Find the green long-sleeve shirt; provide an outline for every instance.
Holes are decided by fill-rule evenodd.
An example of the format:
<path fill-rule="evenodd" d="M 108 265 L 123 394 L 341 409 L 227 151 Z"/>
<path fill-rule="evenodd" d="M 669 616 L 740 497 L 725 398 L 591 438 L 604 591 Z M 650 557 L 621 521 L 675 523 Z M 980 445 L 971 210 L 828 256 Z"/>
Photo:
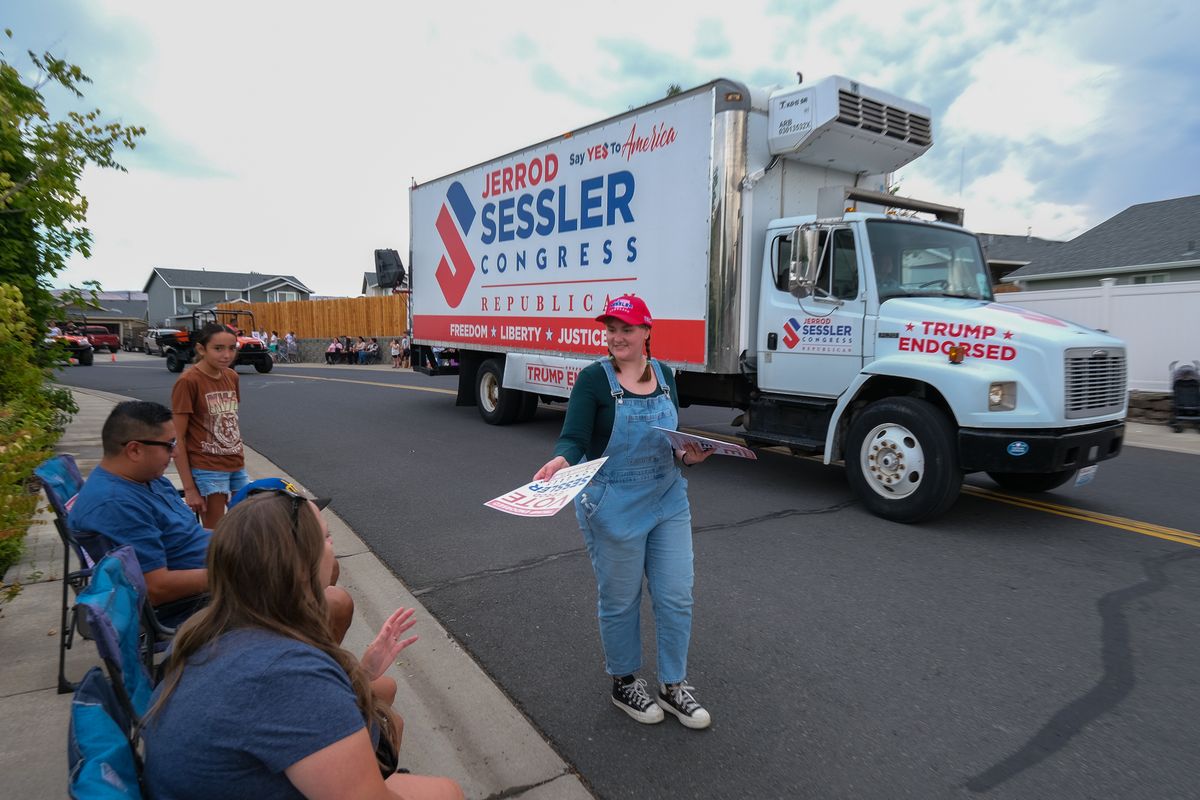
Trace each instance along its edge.
<path fill-rule="evenodd" d="M 562 456 L 571 464 L 577 464 L 585 453 L 589 460 L 599 458 L 607 447 L 613 428 L 616 407 L 603 366 L 600 362 L 595 362 L 582 370 L 578 375 L 571 393 L 562 431 L 554 452 L 554 456 Z M 674 405 L 678 408 L 677 389 L 673 370 L 663 364 L 662 369 Z M 653 397 L 663 394 L 660 384 L 651 394 L 641 395 L 625 390 L 625 396 L 630 398 Z"/>

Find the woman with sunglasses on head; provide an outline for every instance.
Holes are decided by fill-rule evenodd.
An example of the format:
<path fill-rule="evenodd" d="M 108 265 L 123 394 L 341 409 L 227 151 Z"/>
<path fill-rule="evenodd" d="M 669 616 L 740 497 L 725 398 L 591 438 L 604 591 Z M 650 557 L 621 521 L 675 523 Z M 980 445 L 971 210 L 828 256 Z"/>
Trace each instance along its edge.
<path fill-rule="evenodd" d="M 387 698 L 372 690 L 399 652 L 417 639 L 403 636 L 413 623 L 411 610 L 399 609 L 389 618 L 360 661 L 338 646 L 328 627 L 324 595 L 335 562 L 331 538 L 315 504 L 293 492 L 273 491 L 252 495 L 232 508 L 214 530 L 207 557 L 212 603 L 180 627 L 144 727 L 146 785 L 154 798 L 252 797 L 256 800 L 276 798 L 417 798 L 461 800 L 462 790 L 451 779 L 404 774 L 383 775 L 375 753 L 381 749 L 399 753 L 402 727 Z"/>
<path fill-rule="evenodd" d="M 575 498 L 576 514 L 597 580 L 599 625 L 613 703 L 639 723 L 661 723 L 665 710 L 690 729 L 708 728 L 711 714 L 700 705 L 686 679 L 692 617 L 693 556 L 690 508 L 684 480 L 674 460 L 691 467 L 711 454 L 694 445 L 676 452 L 658 427 L 676 429 L 678 422 L 678 402 L 673 373 L 650 356 L 652 317 L 644 301 L 632 294 L 611 299 L 597 321 L 606 325 L 609 357 L 586 367 L 577 376 L 554 457 L 535 474 L 534 480 L 549 480 L 557 471 L 584 459 L 608 458 L 591 483 Z M 653 699 L 644 680 L 635 676 L 641 667 L 640 605 L 643 578 L 647 580 L 655 619 L 659 684 Z"/>

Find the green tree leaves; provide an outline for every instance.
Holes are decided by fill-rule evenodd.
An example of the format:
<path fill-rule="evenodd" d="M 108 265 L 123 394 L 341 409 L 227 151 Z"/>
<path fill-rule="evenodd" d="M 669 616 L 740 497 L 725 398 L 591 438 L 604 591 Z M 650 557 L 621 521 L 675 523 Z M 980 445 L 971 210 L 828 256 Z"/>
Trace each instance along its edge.
<path fill-rule="evenodd" d="M 8 61 L 7 52 L 0 49 L 0 281 L 19 287 L 34 320 L 40 323 L 52 316 L 55 302 L 49 291 L 49 279 L 62 270 L 73 253 L 89 257 L 92 237 L 86 225 L 88 202 L 78 185 L 87 166 L 126 170 L 115 158 L 120 149 L 133 149 L 146 129 L 105 120 L 100 110 L 69 111 L 58 120 L 48 112 L 43 91 L 56 89 L 82 100 L 84 87 L 92 81 L 81 68 L 51 54 L 28 52 L 27 58 L 39 77 L 30 85 L 24 81 L 20 70 Z M 11 41 L 12 31 L 5 29 L 4 37 Z"/>

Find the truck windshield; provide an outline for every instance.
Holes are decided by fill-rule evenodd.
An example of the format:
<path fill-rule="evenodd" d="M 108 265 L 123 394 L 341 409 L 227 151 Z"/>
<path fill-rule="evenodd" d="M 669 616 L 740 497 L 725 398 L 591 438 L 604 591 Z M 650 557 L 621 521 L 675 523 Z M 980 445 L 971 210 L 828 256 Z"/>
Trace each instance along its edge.
<path fill-rule="evenodd" d="M 920 224 L 883 220 L 868 222 L 868 234 L 880 301 L 899 296 L 946 296 L 992 301 L 991 279 L 976 238 L 965 232 Z"/>

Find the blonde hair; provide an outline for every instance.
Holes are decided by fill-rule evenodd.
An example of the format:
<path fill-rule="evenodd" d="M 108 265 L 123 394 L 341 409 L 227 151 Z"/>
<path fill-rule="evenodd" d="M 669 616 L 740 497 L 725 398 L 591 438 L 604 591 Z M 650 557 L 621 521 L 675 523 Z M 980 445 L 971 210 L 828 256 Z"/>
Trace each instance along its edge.
<path fill-rule="evenodd" d="M 332 658 L 348 674 L 364 724 L 378 723 L 382 734 L 395 746 L 395 737 L 384 705 L 371 691 L 370 678 L 354 656 L 339 646 L 330 630 L 320 566 L 325 546 L 324 535 L 311 503 L 280 493 L 267 491 L 240 502 L 223 517 L 212 533 L 207 560 L 211 604 L 188 619 L 177 631 L 159 697 L 147 715 L 147 719 L 162 709 L 178 684 L 190 658 L 207 646 L 220 647 L 219 637 L 236 629 L 255 628 L 308 644 Z M 295 501 L 300 504 L 292 515 Z"/>

